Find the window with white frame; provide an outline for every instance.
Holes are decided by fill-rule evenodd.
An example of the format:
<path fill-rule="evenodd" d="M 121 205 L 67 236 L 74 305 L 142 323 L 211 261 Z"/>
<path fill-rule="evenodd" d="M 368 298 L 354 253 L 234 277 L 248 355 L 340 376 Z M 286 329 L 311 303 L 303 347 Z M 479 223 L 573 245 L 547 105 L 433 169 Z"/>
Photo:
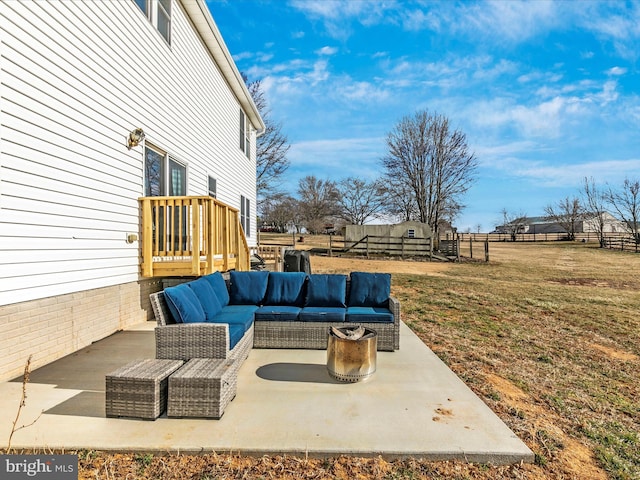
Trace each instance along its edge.
<path fill-rule="evenodd" d="M 145 174 L 144 178 L 145 190 L 145 196 L 182 196 L 186 195 L 186 165 L 176 159 L 165 151 L 148 143 L 145 146 Z"/>
<path fill-rule="evenodd" d="M 214 198 L 218 197 L 217 196 L 217 179 L 211 176 L 208 176 L 208 195 Z"/>
<path fill-rule="evenodd" d="M 243 229 L 246 237 L 250 237 L 250 220 L 251 216 L 250 209 L 250 200 L 244 196 L 241 195 L 240 204 L 240 222 Z"/>
<path fill-rule="evenodd" d="M 242 109 L 240 109 L 240 135 L 239 142 L 240 148 L 245 154 L 250 159 L 250 125 L 247 117 Z"/>
<path fill-rule="evenodd" d="M 170 44 L 171 42 L 171 0 L 133 0 L 147 18 L 154 26 L 166 41 Z"/>
<path fill-rule="evenodd" d="M 415 229 L 408 229 L 407 233 L 407 237 L 410 238 L 415 238 Z"/>

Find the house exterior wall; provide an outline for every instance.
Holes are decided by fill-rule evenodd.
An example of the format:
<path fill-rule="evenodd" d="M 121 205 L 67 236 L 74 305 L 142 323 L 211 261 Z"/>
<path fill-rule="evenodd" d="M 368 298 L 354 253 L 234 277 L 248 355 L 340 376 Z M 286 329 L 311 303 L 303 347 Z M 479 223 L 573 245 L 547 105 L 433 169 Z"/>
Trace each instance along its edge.
<path fill-rule="evenodd" d="M 153 315 L 148 294 L 161 290 L 162 285 L 159 278 L 89 290 L 8 305 L 0 306 L 0 351 L 4 353 L 0 357 L 0 381 L 6 381 L 22 375 L 27 359 L 31 356 L 31 368 L 34 369 L 78 350 L 117 331 L 152 319 Z"/>
<path fill-rule="evenodd" d="M 623 222 L 617 219 L 606 211 L 603 215 L 603 233 L 631 233 L 631 229 Z M 599 231 L 599 223 L 596 217 L 580 222 L 580 231 L 584 233 L 593 233 Z"/>
<path fill-rule="evenodd" d="M 239 103 L 176 0 L 172 4 L 172 39 L 170 47 L 133 1 L 111 2 L 0 2 L 2 38 L 3 130 L 0 175 L 0 305 L 137 281 L 139 268 L 139 243 L 126 244 L 127 233 L 139 233 L 138 197 L 143 196 L 143 146 L 126 149 L 125 138 L 132 129 L 142 127 L 148 141 L 165 150 L 187 165 L 187 195 L 207 195 L 208 174 L 217 178 L 217 199 L 239 208 L 241 194 L 250 199 L 251 208 L 255 210 L 255 130 L 252 134 L 252 161 L 239 149 Z M 255 215 L 251 215 L 250 246 L 255 244 Z"/>
<path fill-rule="evenodd" d="M 256 241 L 255 141 L 257 124 L 251 130 L 251 159 L 239 148 L 241 102 L 236 93 L 239 87 L 229 82 L 229 65 L 217 66 L 210 47 L 199 34 L 193 16 L 186 11 L 204 4 L 199 0 L 172 0 L 171 43 L 167 43 L 132 0 L 113 2 L 79 1 L 48 1 L 0 2 L 1 68 L 0 151 L 0 338 L 16 338 L 12 332 L 36 331 L 60 320 L 59 338 L 52 341 L 61 345 L 57 352 L 45 339 L 41 346 L 26 333 L 25 345 L 0 344 L 9 357 L 40 351 L 36 366 L 87 344 L 148 316 L 143 297 L 148 287 L 139 278 L 139 243 L 126 243 L 128 233 L 140 234 L 138 198 L 144 195 L 144 144 L 127 150 L 126 139 L 130 131 L 142 127 L 148 141 L 187 166 L 187 195 L 208 195 L 208 175 L 217 179 L 217 198 L 239 209 L 241 195 L 249 199 L 252 211 L 248 242 L 251 247 Z M 90 291 L 105 297 L 92 305 L 100 314 L 81 307 Z M 126 299 L 109 299 L 108 295 L 135 297 L 133 315 Z M 0 364 L 0 376 L 16 368 L 3 360 Z M 58 307 L 60 298 L 73 307 Z"/>

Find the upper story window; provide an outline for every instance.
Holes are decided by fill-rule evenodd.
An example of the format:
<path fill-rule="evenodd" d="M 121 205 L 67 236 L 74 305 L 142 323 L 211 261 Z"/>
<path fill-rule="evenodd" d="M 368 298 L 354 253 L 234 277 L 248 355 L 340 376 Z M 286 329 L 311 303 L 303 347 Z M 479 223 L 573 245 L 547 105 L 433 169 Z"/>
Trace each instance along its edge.
<path fill-rule="evenodd" d="M 171 0 L 133 0 L 147 18 L 157 29 L 166 41 L 170 44 L 171 36 Z"/>
<path fill-rule="evenodd" d="M 409 238 L 415 238 L 415 229 L 408 229 L 407 236 Z"/>
<path fill-rule="evenodd" d="M 240 136 L 239 140 L 240 148 L 245 154 L 250 159 L 250 126 L 247 117 L 242 109 L 240 109 Z"/>

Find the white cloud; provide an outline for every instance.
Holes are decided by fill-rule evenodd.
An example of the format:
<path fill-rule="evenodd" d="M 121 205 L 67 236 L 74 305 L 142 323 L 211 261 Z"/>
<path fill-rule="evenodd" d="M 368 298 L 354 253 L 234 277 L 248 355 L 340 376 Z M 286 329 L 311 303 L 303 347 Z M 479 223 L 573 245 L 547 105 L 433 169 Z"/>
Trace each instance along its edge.
<path fill-rule="evenodd" d="M 335 47 L 334 47 L 325 46 L 315 51 L 317 55 L 327 56 L 331 56 L 337 53 L 338 49 Z"/>
<path fill-rule="evenodd" d="M 241 52 L 232 56 L 235 62 L 239 62 L 243 60 L 253 58 L 254 56 L 254 52 Z"/>
<path fill-rule="evenodd" d="M 376 137 L 361 137 L 359 138 L 347 138 L 307 141 L 293 143 L 288 153 L 288 157 L 291 162 L 292 167 L 302 169 L 310 175 L 315 175 L 320 178 L 330 178 L 334 180 L 356 175 L 368 178 L 374 178 L 378 176 L 379 162 L 380 153 L 384 145 L 384 139 Z"/>
<path fill-rule="evenodd" d="M 457 29 L 471 36 L 479 35 L 497 39 L 501 42 L 507 41 L 520 43 L 540 33 L 563 24 L 563 19 L 558 7 L 558 3 L 547 0 L 540 0 L 533 2 L 501 1 L 491 1 L 474 4 L 463 4 L 455 14 L 458 18 L 456 22 L 451 22 Z"/>
<path fill-rule="evenodd" d="M 394 17 L 393 13 L 397 8 L 395 2 L 373 0 L 365 1 L 341 0 L 291 0 L 290 5 L 307 15 L 310 19 L 321 21 L 328 34 L 334 38 L 343 40 L 348 39 L 352 32 L 351 23 L 356 22 L 367 27 L 387 22 Z"/>
<path fill-rule="evenodd" d="M 584 178 L 594 177 L 600 183 L 609 183 L 616 184 L 622 181 L 627 176 L 629 171 L 638 171 L 640 167 L 640 159 L 619 160 L 609 159 L 586 162 L 577 164 L 556 166 L 540 162 L 533 162 L 528 166 L 526 161 L 514 167 L 513 172 L 516 176 L 527 178 L 531 181 L 547 187 L 580 187 Z"/>
<path fill-rule="evenodd" d="M 259 55 L 258 53 L 257 61 L 265 63 L 273 59 L 274 55 L 270 53 L 260 53 Z"/>
<path fill-rule="evenodd" d="M 615 66 L 606 71 L 607 75 L 614 76 L 619 76 L 623 75 L 627 72 L 627 68 L 626 68 Z"/>

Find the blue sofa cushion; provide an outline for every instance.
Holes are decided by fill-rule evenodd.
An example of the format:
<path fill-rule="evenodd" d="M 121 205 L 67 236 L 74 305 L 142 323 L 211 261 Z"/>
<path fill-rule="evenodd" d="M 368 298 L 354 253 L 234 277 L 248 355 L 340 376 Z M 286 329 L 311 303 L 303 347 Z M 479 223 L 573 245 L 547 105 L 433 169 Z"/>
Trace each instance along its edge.
<path fill-rule="evenodd" d="M 177 323 L 191 323 L 204 322 L 206 318 L 204 310 L 195 294 L 191 288 L 185 284 L 181 284 L 173 287 L 169 287 L 164 290 L 165 299 L 171 313 Z"/>
<path fill-rule="evenodd" d="M 242 338 L 244 336 L 245 332 L 243 325 L 239 324 L 229 324 L 229 350 L 233 349 L 236 345 Z"/>
<path fill-rule="evenodd" d="M 229 294 L 225 280 L 220 272 L 214 272 L 214 273 L 201 277 L 209 282 L 218 299 L 221 306 L 223 307 L 229 304 Z"/>
<path fill-rule="evenodd" d="M 387 307 L 390 295 L 391 275 L 387 273 L 376 273 L 352 272 L 348 307 Z"/>
<path fill-rule="evenodd" d="M 342 308 L 346 307 L 345 299 L 346 295 L 346 275 L 336 274 L 311 274 L 309 277 L 305 307 L 333 307 Z"/>
<path fill-rule="evenodd" d="M 239 314 L 251 313 L 253 314 L 259 307 L 256 305 L 228 305 L 222 308 L 222 313 L 228 314 L 241 313 Z"/>
<path fill-rule="evenodd" d="M 206 321 L 212 321 L 215 316 L 223 309 L 213 289 L 208 281 L 203 278 L 199 278 L 186 284 L 194 293 L 199 301 L 204 311 L 205 315 Z"/>
<path fill-rule="evenodd" d="M 304 287 L 307 276 L 305 272 L 269 272 L 266 294 L 264 301 L 264 305 L 276 305 L 303 306 L 305 299 L 305 294 Z"/>
<path fill-rule="evenodd" d="M 245 332 L 250 328 L 254 320 L 254 313 L 259 307 L 252 305 L 230 305 L 223 308 L 221 312 L 213 319 L 213 323 L 227 323 L 231 325 L 242 325 Z"/>
<path fill-rule="evenodd" d="M 389 309 L 382 307 L 348 307 L 346 310 L 346 322 L 358 322 L 381 323 L 393 323 L 394 319 L 393 315 Z"/>
<path fill-rule="evenodd" d="M 345 317 L 346 309 L 337 307 L 304 307 L 298 316 L 300 321 L 311 322 L 345 322 Z"/>
<path fill-rule="evenodd" d="M 231 283 L 230 294 L 230 304 L 241 305 L 258 305 L 262 304 L 266 292 L 269 274 L 269 271 L 230 271 L 230 278 Z"/>
<path fill-rule="evenodd" d="M 255 321 L 294 321 L 298 320 L 298 316 L 301 309 L 300 307 L 292 306 L 275 305 L 273 306 L 261 306 L 255 313 Z"/>

